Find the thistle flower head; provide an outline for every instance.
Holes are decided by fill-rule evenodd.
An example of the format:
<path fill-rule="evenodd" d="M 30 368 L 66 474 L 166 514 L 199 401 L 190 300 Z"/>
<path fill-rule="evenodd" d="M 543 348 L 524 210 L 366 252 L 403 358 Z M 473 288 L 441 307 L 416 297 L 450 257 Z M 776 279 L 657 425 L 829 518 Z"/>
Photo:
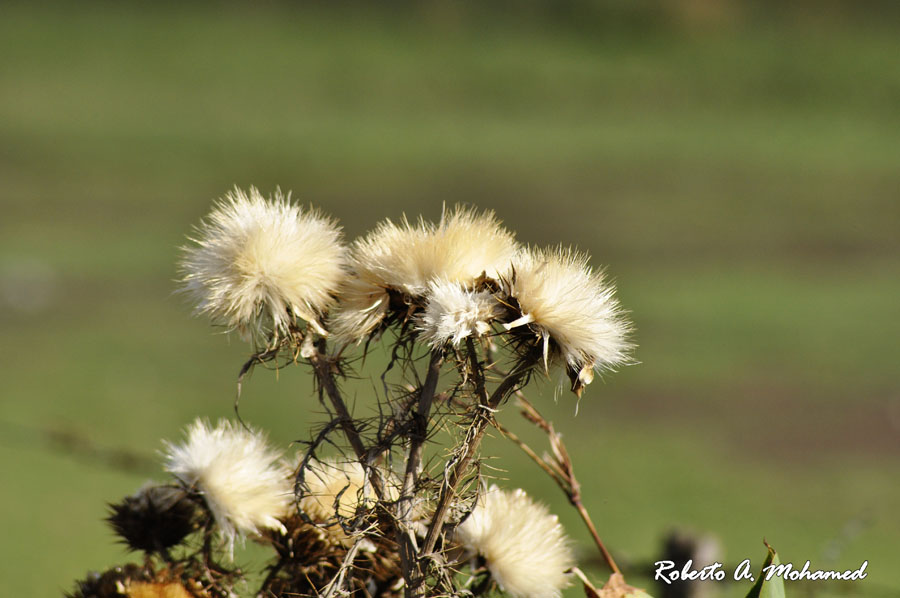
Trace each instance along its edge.
<path fill-rule="evenodd" d="M 593 272 L 589 265 L 587 255 L 560 247 L 555 249 L 527 249 L 519 253 L 513 261 L 512 273 L 505 281 L 506 290 L 518 305 L 518 317 L 504 326 L 510 330 L 527 324 L 543 345 L 544 358 L 546 363 L 551 346 L 558 352 L 573 379 L 573 390 L 580 394 L 581 389 L 593 379 L 593 371 L 613 368 L 627 362 L 632 345 L 626 339 L 630 327 L 614 294 L 614 287 L 606 283 L 602 274 Z"/>
<path fill-rule="evenodd" d="M 181 444 L 167 444 L 165 469 L 174 475 L 186 487 L 200 493 L 213 516 L 225 541 L 229 553 L 233 553 L 235 537 L 250 534 L 258 535 L 262 529 L 284 530 L 279 520 L 288 513 L 293 495 L 288 470 L 279 462 L 280 454 L 269 447 L 263 434 L 223 420 L 213 429 L 205 421 L 197 419 L 187 430 L 187 440 Z"/>
<path fill-rule="evenodd" d="M 515 598 L 559 598 L 562 589 L 568 585 L 565 571 L 575 563 L 564 532 L 555 515 L 551 515 L 544 506 L 532 501 L 523 490 L 505 491 L 492 486 L 484 495 L 468 517 L 457 527 L 456 536 L 467 550 L 484 558 L 492 577 L 503 590 Z"/>
<path fill-rule="evenodd" d="M 459 207 L 443 214 L 438 225 L 420 220 L 415 226 L 403 218 L 398 225 L 386 219 L 367 236 L 355 242 L 351 252 L 351 262 L 356 278 L 343 289 L 340 306 L 332 321 L 332 332 L 341 340 L 359 342 L 370 335 L 379 325 L 390 307 L 391 292 L 398 295 L 404 303 L 421 303 L 433 281 L 445 281 L 471 288 L 481 274 L 496 278 L 507 269 L 518 248 L 513 235 L 503 228 L 492 212 L 479 213 L 470 209 Z"/>
<path fill-rule="evenodd" d="M 428 343 L 435 349 L 449 342 L 456 346 L 465 338 L 471 335 L 477 336 L 485 334 L 491 330 L 490 322 L 499 315 L 501 305 L 489 291 L 474 291 L 466 290 L 457 283 L 442 281 L 429 282 L 428 303 L 418 325 L 423 341 Z"/>
<path fill-rule="evenodd" d="M 214 322 L 238 330 L 255 341 L 267 340 L 270 335 L 284 335 L 295 317 L 302 318 L 320 333 L 324 333 L 318 321 L 332 301 L 337 288 L 344 277 L 345 248 L 341 245 L 341 232 L 333 221 L 312 210 L 304 211 L 279 192 L 268 201 L 252 186 L 248 193 L 236 188 L 222 199 L 199 228 L 195 246 L 185 247 L 181 264 L 183 288 L 195 299 L 197 312 L 209 315 Z"/>

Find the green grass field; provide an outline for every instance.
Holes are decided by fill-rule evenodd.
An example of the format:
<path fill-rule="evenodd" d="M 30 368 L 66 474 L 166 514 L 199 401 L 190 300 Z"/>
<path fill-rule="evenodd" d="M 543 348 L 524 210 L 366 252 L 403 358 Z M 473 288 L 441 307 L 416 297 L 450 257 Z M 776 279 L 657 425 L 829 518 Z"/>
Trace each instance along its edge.
<path fill-rule="evenodd" d="M 867 558 L 869 577 L 846 592 L 873 597 L 898 586 L 900 423 L 900 110 L 900 26 L 822 19 L 594 32 L 533 20 L 455 18 L 437 13 L 392 15 L 349 8 L 303 11 L 266 4 L 235 5 L 94 5 L 0 8 L 0 375 L 4 381 L 0 415 L 0 530 L 0 585 L 10 597 L 60 595 L 78 576 L 128 559 L 101 521 L 106 506 L 159 473 L 119 471 L 48 442 L 45 431 L 67 432 L 101 447 L 151 455 L 199 414 L 213 418 L 231 414 L 235 376 L 248 348 L 193 318 L 182 296 L 174 295 L 178 249 L 204 212 L 232 185 L 282 188 L 338 217 L 351 240 L 385 217 L 440 214 L 442 203 L 464 202 L 495 210 L 524 243 L 578 245 L 608 270 L 635 322 L 638 364 L 593 385 L 579 404 L 546 382 L 533 397 L 566 436 L 601 536 L 624 563 L 653 561 L 665 530 L 677 525 L 718 534 L 730 562 L 764 557 L 763 537 L 779 549 L 783 561 L 820 563 L 832 541 L 845 542 L 834 566 L 855 568 Z M 275 375 L 259 370 L 245 387 L 242 415 L 282 443 L 305 438 L 319 411 L 306 372 L 290 367 Z M 590 540 L 557 488 L 498 439 L 488 445 L 503 476 L 554 506 L 589 562 Z M 511 407 L 503 420 L 540 445 Z M 722 587 L 731 596 L 750 587 Z"/>

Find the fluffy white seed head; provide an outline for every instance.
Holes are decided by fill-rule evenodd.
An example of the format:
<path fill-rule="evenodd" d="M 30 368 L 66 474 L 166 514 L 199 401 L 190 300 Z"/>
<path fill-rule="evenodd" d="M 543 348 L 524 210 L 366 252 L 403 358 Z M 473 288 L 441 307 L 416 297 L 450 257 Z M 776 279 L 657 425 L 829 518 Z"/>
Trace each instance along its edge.
<path fill-rule="evenodd" d="M 554 342 L 570 370 L 576 373 L 581 383 L 586 384 L 592 380 L 594 370 L 610 369 L 627 362 L 632 347 L 626 338 L 631 328 L 614 294 L 614 287 L 606 282 L 601 274 L 593 272 L 589 265 L 588 256 L 560 246 L 554 249 L 527 249 L 520 252 L 513 261 L 513 272 L 506 281 L 507 291 L 518 303 L 522 316 L 505 326 L 510 329 L 523 325 L 530 325 L 544 345 L 545 362 L 550 341 Z"/>
<path fill-rule="evenodd" d="M 492 486 L 480 500 L 470 515 L 456 530 L 456 537 L 468 551 L 483 557 L 492 576 L 502 590 L 515 598 L 560 598 L 562 589 L 569 584 L 565 572 L 575 563 L 569 543 L 556 516 L 549 513 L 546 507 L 531 500 L 523 490 L 505 491 Z"/>
<path fill-rule="evenodd" d="M 264 529 L 285 530 L 279 519 L 288 515 L 293 495 L 289 471 L 279 462 L 280 454 L 269 447 L 263 434 L 222 419 L 214 429 L 205 421 L 199 419 L 187 428 L 186 441 L 180 444 L 166 443 L 165 469 L 177 477 L 182 484 L 199 492 L 212 513 L 230 554 L 236 537 L 259 533 Z"/>
<path fill-rule="evenodd" d="M 499 314 L 500 305 L 492 294 L 486 291 L 470 291 L 453 282 L 441 281 L 429 282 L 428 303 L 417 328 L 421 331 L 421 339 L 437 349 L 449 342 L 456 346 L 465 338 L 471 335 L 479 336 L 490 331 L 490 322 Z"/>
<path fill-rule="evenodd" d="M 492 212 L 479 213 L 471 209 L 459 207 L 443 214 L 437 225 L 420 220 L 416 225 L 403 218 L 398 225 L 390 220 L 383 221 L 371 233 L 355 242 L 351 252 L 351 262 L 356 278 L 342 290 L 341 305 L 332 321 L 331 329 L 337 338 L 346 342 L 363 340 L 378 326 L 387 309 L 388 289 L 413 299 L 420 299 L 427 294 L 430 283 L 437 280 L 453 282 L 469 288 L 482 273 L 495 279 L 507 269 L 518 248 L 513 235 L 503 227 Z"/>
<path fill-rule="evenodd" d="M 304 319 L 320 332 L 319 319 L 333 301 L 337 288 L 345 277 L 345 249 L 341 242 L 341 231 L 333 221 L 313 210 L 302 210 L 279 191 L 268 201 L 252 186 L 248 193 L 236 188 L 225 196 L 198 228 L 194 246 L 186 247 L 181 264 L 183 287 L 195 300 L 197 311 L 209 315 L 214 322 L 237 330 L 256 341 L 268 341 L 271 334 L 284 335 L 295 316 Z"/>
<path fill-rule="evenodd" d="M 412 297 L 420 297 L 426 293 L 430 282 L 434 280 L 454 281 L 467 286 L 483 273 L 495 277 L 507 268 L 517 249 L 513 235 L 502 227 L 492 212 L 478 213 L 471 209 L 458 208 L 443 215 L 437 226 L 421 220 L 414 227 L 404 218 L 399 225 L 386 219 L 372 233 L 355 243 L 352 254 L 353 265 L 362 278 L 384 287 L 400 291 Z"/>

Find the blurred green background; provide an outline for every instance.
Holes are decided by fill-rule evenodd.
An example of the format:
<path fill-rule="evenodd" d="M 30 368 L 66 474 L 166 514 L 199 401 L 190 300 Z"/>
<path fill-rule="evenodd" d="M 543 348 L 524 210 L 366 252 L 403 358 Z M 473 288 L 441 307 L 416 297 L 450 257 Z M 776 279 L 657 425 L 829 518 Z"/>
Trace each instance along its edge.
<path fill-rule="evenodd" d="M 653 562 L 667 529 L 677 526 L 717 535 L 728 563 L 763 560 L 765 536 L 784 561 L 847 569 L 869 560 L 869 577 L 839 594 L 878 596 L 900 586 L 896 559 L 900 534 L 900 377 L 900 14 L 893 3 L 745 3 L 722 0 L 529 2 L 493 5 L 436 1 L 369 6 L 353 3 L 111 3 L 5 4 L 0 10 L 0 397 L 0 530 L 0 585 L 7 596 L 57 596 L 88 571 L 130 560 L 102 522 L 106 506 L 161 472 L 118 468 L 91 451 L 126 450 L 154 457 L 162 438 L 175 439 L 195 416 L 230 416 L 236 374 L 249 349 L 198 320 L 174 290 L 179 246 L 213 201 L 234 185 L 286 190 L 340 219 L 349 240 L 400 213 L 438 218 L 442 203 L 466 202 L 495 210 L 524 243 L 577 245 L 606 267 L 635 322 L 638 364 L 594 384 L 580 403 L 546 383 L 531 395 L 567 438 L 599 533 L 624 565 Z M 276 375 L 259 370 L 245 386 L 242 414 L 281 443 L 307 438 L 307 426 L 322 418 L 304 370 L 290 367 Z M 488 445 L 510 486 L 522 486 L 555 508 L 588 562 L 594 558 L 589 537 L 556 487 L 510 447 L 498 441 Z M 502 419 L 543 448 L 510 407 Z M 722 594 L 743 595 L 750 585 L 722 584 Z M 819 584 L 817 596 L 837 589 Z"/>

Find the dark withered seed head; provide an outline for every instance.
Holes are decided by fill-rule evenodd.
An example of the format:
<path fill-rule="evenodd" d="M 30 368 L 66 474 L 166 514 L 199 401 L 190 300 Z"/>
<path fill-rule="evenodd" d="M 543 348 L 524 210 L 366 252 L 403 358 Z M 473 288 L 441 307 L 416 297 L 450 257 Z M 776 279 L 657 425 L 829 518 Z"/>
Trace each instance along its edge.
<path fill-rule="evenodd" d="M 78 581 L 73 592 L 65 594 L 66 598 L 124 598 L 126 584 L 132 581 L 148 581 L 152 578 L 145 569 L 135 563 L 122 566 L 117 566 L 101 574 L 96 572 L 89 573 L 84 580 Z"/>
<path fill-rule="evenodd" d="M 107 518 L 107 522 L 132 550 L 140 550 L 148 553 L 161 552 L 179 543 L 196 528 L 197 505 L 183 489 L 173 486 L 161 485 L 159 486 L 146 486 L 133 495 L 126 497 L 118 504 L 110 504 L 111 513 Z"/>

